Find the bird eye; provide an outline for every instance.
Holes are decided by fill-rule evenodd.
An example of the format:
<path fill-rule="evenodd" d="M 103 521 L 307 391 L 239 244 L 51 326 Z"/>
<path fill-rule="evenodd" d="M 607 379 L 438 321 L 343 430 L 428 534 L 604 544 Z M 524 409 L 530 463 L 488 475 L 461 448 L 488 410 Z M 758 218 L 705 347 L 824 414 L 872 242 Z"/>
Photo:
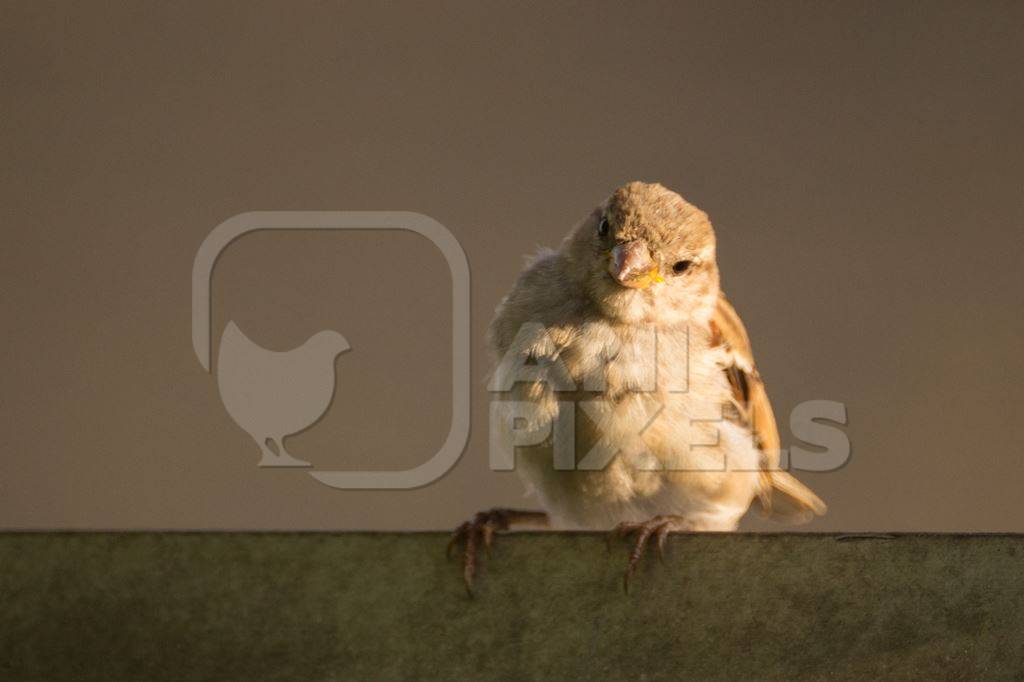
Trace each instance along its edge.
<path fill-rule="evenodd" d="M 679 275 L 685 273 L 689 268 L 693 262 L 686 260 L 681 260 L 674 263 L 672 267 L 673 274 Z"/>
<path fill-rule="evenodd" d="M 606 237 L 609 233 L 610 229 L 609 223 L 607 217 L 602 217 L 600 221 L 598 226 L 597 231 L 598 236 L 602 237 Z"/>

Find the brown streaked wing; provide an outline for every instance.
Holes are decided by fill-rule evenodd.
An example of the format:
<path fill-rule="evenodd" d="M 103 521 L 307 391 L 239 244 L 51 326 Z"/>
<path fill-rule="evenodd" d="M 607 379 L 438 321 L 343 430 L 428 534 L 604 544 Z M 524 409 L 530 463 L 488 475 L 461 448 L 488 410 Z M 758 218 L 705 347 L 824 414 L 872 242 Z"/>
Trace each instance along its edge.
<path fill-rule="evenodd" d="M 775 417 L 763 382 L 756 368 L 749 337 L 742 321 L 724 294 L 720 294 L 714 315 L 711 322 L 713 342 L 725 350 L 727 358 L 724 370 L 731 386 L 735 405 L 739 414 L 739 420 L 750 428 L 757 440 L 757 444 L 763 455 L 765 468 L 769 471 L 778 467 L 780 440 Z M 766 471 L 761 474 L 762 478 L 761 502 L 766 509 L 770 507 L 771 475 Z"/>

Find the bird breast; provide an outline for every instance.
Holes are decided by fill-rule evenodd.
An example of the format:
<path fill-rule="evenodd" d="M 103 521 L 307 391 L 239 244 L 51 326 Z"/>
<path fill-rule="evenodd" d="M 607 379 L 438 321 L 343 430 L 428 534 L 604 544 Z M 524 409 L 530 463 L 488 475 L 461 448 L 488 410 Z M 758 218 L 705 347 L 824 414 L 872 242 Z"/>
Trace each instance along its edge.
<path fill-rule="evenodd" d="M 616 327 L 596 322 L 585 327 L 575 341 L 563 351 L 563 360 L 571 376 L 578 378 L 583 390 L 579 396 L 596 404 L 590 412 L 597 415 L 596 431 L 623 448 L 624 454 L 643 448 L 664 463 L 670 458 L 692 459 L 691 446 L 712 446 L 716 441 L 716 423 L 723 418 L 722 407 L 727 397 L 727 389 L 705 335 L 685 327 L 674 329 L 659 329 L 652 327 Z"/>

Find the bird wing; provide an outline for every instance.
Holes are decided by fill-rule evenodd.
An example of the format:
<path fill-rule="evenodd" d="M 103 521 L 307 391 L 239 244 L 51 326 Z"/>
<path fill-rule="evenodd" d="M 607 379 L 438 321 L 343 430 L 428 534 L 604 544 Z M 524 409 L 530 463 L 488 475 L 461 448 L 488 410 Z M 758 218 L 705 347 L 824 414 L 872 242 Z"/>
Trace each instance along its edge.
<path fill-rule="evenodd" d="M 780 438 L 774 414 L 762 379 L 756 368 L 749 337 L 741 319 L 724 294 L 720 294 L 711 323 L 713 343 L 725 352 L 724 371 L 731 387 L 735 413 L 732 418 L 750 429 L 762 454 L 762 465 L 759 499 L 766 512 L 773 509 L 772 492 L 781 492 L 787 503 L 786 508 L 798 516 L 811 512 L 817 515 L 823 515 L 827 507 L 820 498 L 786 471 L 780 470 Z"/>

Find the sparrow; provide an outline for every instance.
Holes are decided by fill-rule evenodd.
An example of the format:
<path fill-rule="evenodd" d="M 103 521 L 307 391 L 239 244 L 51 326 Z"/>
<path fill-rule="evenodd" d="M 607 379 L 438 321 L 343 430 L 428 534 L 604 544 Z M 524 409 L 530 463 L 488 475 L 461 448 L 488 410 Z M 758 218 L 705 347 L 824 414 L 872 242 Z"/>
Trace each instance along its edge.
<path fill-rule="evenodd" d="M 660 184 L 631 182 L 617 189 L 567 235 L 557 250 L 544 250 L 531 259 L 499 306 L 488 331 L 495 362 L 491 383 L 499 417 L 492 420 L 492 441 L 513 454 L 515 469 L 543 506 L 543 512 L 499 509 L 481 512 L 455 530 L 448 547 L 463 544 L 463 578 L 471 595 L 479 548 L 489 550 L 495 533 L 519 524 L 544 525 L 556 529 L 612 529 L 612 537 L 635 536 L 623 580 L 625 590 L 652 537 L 661 552 L 670 532 L 733 531 L 754 501 L 773 516 L 799 520 L 826 513 L 826 506 L 817 495 L 780 467 L 780 439 L 773 412 L 742 321 L 721 290 L 714 231 L 707 214 Z"/>

